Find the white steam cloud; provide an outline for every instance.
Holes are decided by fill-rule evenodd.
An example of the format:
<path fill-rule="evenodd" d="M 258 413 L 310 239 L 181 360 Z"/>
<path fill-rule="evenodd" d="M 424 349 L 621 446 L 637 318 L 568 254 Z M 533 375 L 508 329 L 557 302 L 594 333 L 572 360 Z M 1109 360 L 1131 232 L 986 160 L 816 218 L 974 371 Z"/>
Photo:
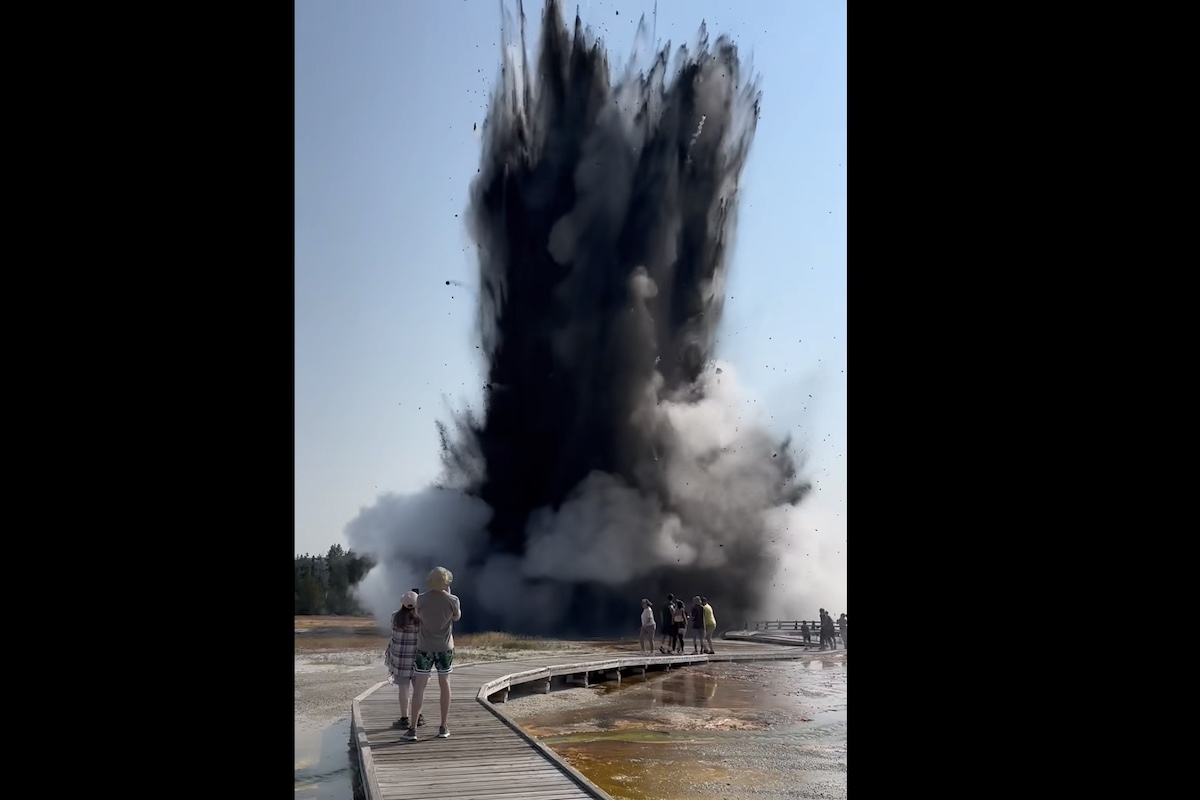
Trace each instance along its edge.
<path fill-rule="evenodd" d="M 358 587 L 358 597 L 382 625 L 389 619 L 403 593 L 414 587 L 424 590 L 424 577 L 433 566 L 444 565 L 455 574 L 454 591 L 500 616 L 506 626 L 548 628 L 560 621 L 563 612 L 551 581 L 627 585 L 663 566 L 706 568 L 723 567 L 729 557 L 723 532 L 743 522 L 748 514 L 761 514 L 780 565 L 760 615 L 789 619 L 814 617 L 818 606 L 845 611 L 845 520 L 810 504 L 761 510 L 770 499 L 763 494 L 772 485 L 771 458 L 762 451 L 778 446 L 749 411 L 737 387 L 736 373 L 728 363 L 713 363 L 703 376 L 705 397 L 698 402 L 661 402 L 646 410 L 652 423 L 667 425 L 674 433 L 671 447 L 657 457 L 665 462 L 666 491 L 678 513 L 665 513 L 654 497 L 637 491 L 609 473 L 592 472 L 556 512 L 544 507 L 531 515 L 526 532 L 526 552 L 523 556 L 493 555 L 474 567 L 467 565 L 472 556 L 485 551 L 491 509 L 481 501 L 454 490 L 430 488 L 408 496 L 384 495 L 347 525 L 346 537 L 353 550 L 373 556 L 378 562 Z M 633 609 L 641 595 L 629 598 Z"/>

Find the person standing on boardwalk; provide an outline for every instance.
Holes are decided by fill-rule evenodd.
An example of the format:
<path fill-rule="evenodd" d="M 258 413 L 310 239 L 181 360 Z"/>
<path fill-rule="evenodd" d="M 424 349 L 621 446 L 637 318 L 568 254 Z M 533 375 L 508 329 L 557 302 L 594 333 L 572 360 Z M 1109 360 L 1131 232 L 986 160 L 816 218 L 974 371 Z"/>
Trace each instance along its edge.
<path fill-rule="evenodd" d="M 714 612 L 706 597 L 701 597 L 701 601 L 703 612 L 706 652 L 708 654 L 714 654 L 713 645 L 713 635 L 716 629 L 716 621 Z"/>
<path fill-rule="evenodd" d="M 682 654 L 684 651 L 684 634 L 687 622 L 687 613 L 681 600 L 675 600 L 671 620 L 672 640 L 672 652 Z"/>
<path fill-rule="evenodd" d="M 808 623 L 806 620 L 801 623 L 801 632 L 806 650 L 811 644 L 811 631 Z"/>
<path fill-rule="evenodd" d="M 390 682 L 397 686 L 400 711 L 400 717 L 392 726 L 406 730 L 410 727 L 409 712 L 410 689 L 414 681 L 414 659 L 419 629 L 421 621 L 415 607 L 419 596 L 415 589 L 404 595 L 401 600 L 401 607 L 392 616 L 392 634 L 387 653 L 387 664 Z M 423 714 L 417 718 L 416 726 L 424 725 Z"/>
<path fill-rule="evenodd" d="M 656 624 L 655 626 L 654 612 L 648 599 L 643 598 L 641 602 L 641 625 L 639 637 L 639 646 L 642 653 L 653 653 L 653 644 Z"/>
<path fill-rule="evenodd" d="M 443 567 L 436 567 L 429 573 L 426 583 L 429 590 L 417 598 L 416 609 L 421 621 L 414 658 L 414 696 L 412 714 L 419 722 L 424 692 L 432 669 L 437 669 L 440 691 L 440 724 L 437 738 L 445 739 L 450 737 L 447 725 L 451 698 L 450 678 L 454 654 L 453 623 L 461 618 L 460 599 L 449 592 L 454 575 Z M 402 738 L 408 741 L 416 741 L 416 725 L 411 725 Z"/>
<path fill-rule="evenodd" d="M 700 596 L 693 596 L 689 624 L 690 636 L 693 647 L 693 655 L 699 654 L 703 646 L 704 616 L 704 612 Z"/>
<path fill-rule="evenodd" d="M 672 618 L 675 605 L 675 602 L 673 593 L 668 593 L 666 603 L 661 607 L 660 620 L 661 628 L 662 632 L 661 636 L 660 651 L 665 654 L 667 653 L 667 645 L 671 643 L 673 649 L 673 633 Z"/>
<path fill-rule="evenodd" d="M 836 649 L 833 619 L 824 608 L 820 609 L 821 617 L 821 649 L 824 649 L 827 644 L 831 650 Z"/>
<path fill-rule="evenodd" d="M 847 616 L 844 612 L 840 616 L 838 622 L 842 641 L 843 649 L 846 649 L 848 645 L 847 638 L 848 621 Z"/>

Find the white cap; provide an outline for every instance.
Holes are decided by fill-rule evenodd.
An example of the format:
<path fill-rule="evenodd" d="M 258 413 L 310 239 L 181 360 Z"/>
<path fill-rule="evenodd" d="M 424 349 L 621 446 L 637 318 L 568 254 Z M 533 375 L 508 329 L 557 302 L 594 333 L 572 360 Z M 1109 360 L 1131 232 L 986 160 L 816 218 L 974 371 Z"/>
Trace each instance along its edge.
<path fill-rule="evenodd" d="M 402 597 L 401 603 L 402 607 L 414 608 L 417 601 L 417 593 L 410 591 L 405 593 Z"/>

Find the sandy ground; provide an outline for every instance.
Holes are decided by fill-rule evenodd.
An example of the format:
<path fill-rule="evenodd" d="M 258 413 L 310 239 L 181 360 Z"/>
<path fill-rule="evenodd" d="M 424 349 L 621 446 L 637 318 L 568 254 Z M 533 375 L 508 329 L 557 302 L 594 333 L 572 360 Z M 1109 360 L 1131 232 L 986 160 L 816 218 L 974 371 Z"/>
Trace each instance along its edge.
<path fill-rule="evenodd" d="M 521 694 L 514 688 L 503 710 L 516 722 L 525 722 L 541 717 L 589 707 L 599 708 L 605 705 L 605 689 L 599 685 L 586 688 L 582 687 L 572 687 L 556 688 L 549 694 L 537 693 Z"/>
<path fill-rule="evenodd" d="M 307 729 L 323 728 L 340 717 L 349 714 L 353 698 L 380 681 L 387 679 L 387 671 L 382 661 L 383 645 L 377 648 L 365 649 L 350 649 L 304 654 L 297 652 L 295 660 L 295 723 L 298 728 Z"/>

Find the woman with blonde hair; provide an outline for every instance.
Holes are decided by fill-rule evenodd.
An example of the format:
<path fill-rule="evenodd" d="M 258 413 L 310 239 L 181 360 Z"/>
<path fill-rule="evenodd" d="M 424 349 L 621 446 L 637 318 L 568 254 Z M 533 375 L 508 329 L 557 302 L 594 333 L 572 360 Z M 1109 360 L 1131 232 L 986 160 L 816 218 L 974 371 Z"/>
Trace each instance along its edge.
<path fill-rule="evenodd" d="M 391 727 L 406 730 L 410 727 L 409 712 L 409 694 L 414 675 L 414 659 L 421 619 L 416 610 L 417 596 L 416 589 L 403 594 L 400 608 L 392 616 L 392 634 L 387 653 L 388 680 L 398 688 L 398 696 L 401 716 Z M 417 726 L 424 725 L 423 715 L 418 715 Z"/>

